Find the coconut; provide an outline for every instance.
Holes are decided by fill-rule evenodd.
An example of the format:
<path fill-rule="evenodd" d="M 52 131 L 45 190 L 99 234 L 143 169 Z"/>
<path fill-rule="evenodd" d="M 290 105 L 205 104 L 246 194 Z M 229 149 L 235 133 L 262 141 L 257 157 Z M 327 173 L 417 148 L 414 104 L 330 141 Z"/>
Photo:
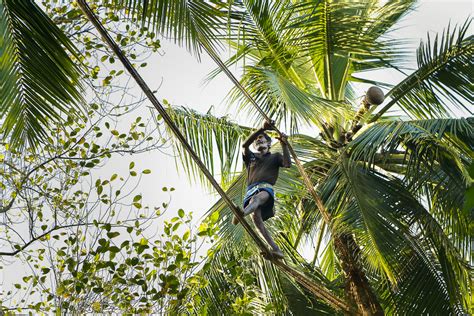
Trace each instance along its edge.
<path fill-rule="evenodd" d="M 375 86 L 373 86 L 369 88 L 366 93 L 365 100 L 368 104 L 373 105 L 377 105 L 381 104 L 384 100 L 384 95 L 383 91 L 379 88 Z"/>

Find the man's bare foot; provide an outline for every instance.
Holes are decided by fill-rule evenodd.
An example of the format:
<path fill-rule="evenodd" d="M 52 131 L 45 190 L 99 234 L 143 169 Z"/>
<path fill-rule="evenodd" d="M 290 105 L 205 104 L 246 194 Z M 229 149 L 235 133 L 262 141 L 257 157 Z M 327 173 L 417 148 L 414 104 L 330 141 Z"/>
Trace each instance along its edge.
<path fill-rule="evenodd" d="M 237 216 L 234 215 L 232 221 L 233 224 L 235 225 L 239 224 L 239 220 L 238 220 Z M 239 208 L 238 209 L 239 211 L 242 216 L 244 216 L 244 215 L 243 211 Z"/>
<path fill-rule="evenodd" d="M 276 259 L 283 259 L 284 257 L 284 256 L 283 252 L 279 249 L 274 249 L 271 251 L 271 255 Z"/>
<path fill-rule="evenodd" d="M 238 218 L 234 215 L 232 220 L 232 224 L 235 225 L 239 224 L 239 222 Z"/>
<path fill-rule="evenodd" d="M 283 259 L 284 257 L 284 255 L 282 251 L 278 249 L 279 250 L 274 250 L 274 249 L 269 252 L 262 252 L 260 253 L 264 258 L 268 260 L 277 259 Z"/>

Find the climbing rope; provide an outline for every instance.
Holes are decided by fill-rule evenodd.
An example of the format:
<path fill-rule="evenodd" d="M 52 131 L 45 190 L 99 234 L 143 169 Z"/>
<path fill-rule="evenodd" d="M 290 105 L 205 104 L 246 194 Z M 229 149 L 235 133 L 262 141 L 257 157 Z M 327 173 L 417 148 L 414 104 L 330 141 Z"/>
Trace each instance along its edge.
<path fill-rule="evenodd" d="M 350 310 L 347 304 L 341 299 L 326 289 L 317 284 L 306 276 L 295 269 L 272 257 L 270 252 L 266 245 L 243 217 L 240 209 L 233 202 L 217 182 L 182 134 L 162 105 L 157 99 L 151 90 L 115 42 L 110 36 L 107 31 L 99 21 L 85 0 L 78 0 L 78 4 L 83 12 L 117 56 L 130 74 L 135 80 L 171 130 L 204 174 L 238 219 L 244 228 L 268 259 L 288 275 L 292 277 L 299 283 L 315 295 L 326 302 L 337 310 L 346 311 Z M 309 184 L 311 183 L 293 149 L 289 146 L 290 151 L 298 166 L 303 172 L 302 174 Z M 250 96 L 230 72 L 224 64 L 224 67 L 238 85 L 247 97 L 253 100 Z M 256 103 L 255 104 L 260 110 L 265 119 L 270 120 Z M 308 188 L 314 189 L 310 184 Z M 280 135 L 282 134 L 275 128 Z M 313 193 L 317 197 L 316 192 Z M 314 200 L 320 200 L 319 198 Z"/>

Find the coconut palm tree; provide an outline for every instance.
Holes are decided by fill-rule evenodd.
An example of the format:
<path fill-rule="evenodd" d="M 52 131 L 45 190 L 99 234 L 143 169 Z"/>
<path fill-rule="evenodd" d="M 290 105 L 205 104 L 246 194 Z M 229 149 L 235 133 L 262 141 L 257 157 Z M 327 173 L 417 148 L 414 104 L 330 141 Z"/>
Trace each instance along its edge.
<path fill-rule="evenodd" d="M 470 293 L 469 281 L 471 238 L 469 223 L 472 219 L 471 210 L 464 207 L 464 193 L 474 180 L 468 171 L 474 152 L 474 120 L 462 118 L 459 113 L 472 114 L 473 37 L 467 34 L 470 22 L 455 27 L 449 26 L 442 34 L 421 43 L 417 51 L 418 68 L 395 86 L 362 78 L 362 72 L 384 69 L 400 70 L 409 53 L 403 41 L 389 38 L 390 32 L 401 18 L 413 9 L 414 1 L 392 1 L 382 4 L 377 1 L 248 1 L 233 1 L 227 32 L 221 38 L 235 53 L 226 61 L 227 65 L 244 65 L 241 83 L 275 121 L 293 131 L 291 141 L 305 166 L 333 219 L 329 225 L 322 218 L 295 169 L 284 172 L 275 188 L 278 193 L 277 218 L 269 224 L 280 244 L 288 253 L 287 260 L 356 306 L 354 312 L 364 314 L 463 314 L 469 309 Z M 229 195 L 239 204 L 244 193 L 245 174 L 238 172 L 238 148 L 250 129 L 237 124 L 228 118 L 219 118 L 181 108 L 173 110 L 174 117 L 203 159 L 227 187 Z M 228 263 L 237 261 L 250 245 L 241 228 L 230 225 L 230 211 L 220 200 L 208 211 L 209 217 L 219 213 L 221 239 L 210 261 L 214 268 L 207 272 L 211 284 L 201 292 L 204 309 L 224 314 L 245 294 L 244 287 L 236 290 L 221 272 L 236 273 Z M 246 261 L 245 267 L 254 271 L 254 283 L 261 292 L 250 307 L 263 313 L 269 305 L 282 307 L 280 313 L 301 304 L 291 304 L 296 292 L 304 308 L 333 313 L 319 303 L 265 262 L 254 248 L 253 260 Z M 354 86 L 361 83 L 375 84 L 387 90 L 387 101 L 381 105 L 380 92 L 372 87 L 362 101 L 354 95 Z M 230 94 L 230 107 L 239 102 L 246 113 L 258 114 L 237 89 Z M 196 170 L 179 144 L 175 145 L 186 170 L 197 175 Z M 222 295 L 222 288 L 232 293 L 231 298 Z M 392 109 L 399 109 L 398 115 L 386 115 Z M 297 127 L 309 125 L 304 134 Z M 341 251 L 336 242 L 346 243 Z M 210 77 L 220 73 L 218 68 Z"/>

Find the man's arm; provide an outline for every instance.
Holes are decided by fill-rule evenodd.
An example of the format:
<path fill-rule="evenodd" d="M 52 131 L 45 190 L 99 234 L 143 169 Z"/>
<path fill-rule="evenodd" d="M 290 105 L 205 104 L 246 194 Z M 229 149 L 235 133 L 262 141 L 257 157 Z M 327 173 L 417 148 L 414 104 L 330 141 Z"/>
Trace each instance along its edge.
<path fill-rule="evenodd" d="M 288 144 L 287 135 L 283 134 L 279 137 L 277 138 L 281 142 L 283 153 L 282 166 L 286 168 L 290 168 L 292 163 L 290 153 L 288 148 Z"/>

